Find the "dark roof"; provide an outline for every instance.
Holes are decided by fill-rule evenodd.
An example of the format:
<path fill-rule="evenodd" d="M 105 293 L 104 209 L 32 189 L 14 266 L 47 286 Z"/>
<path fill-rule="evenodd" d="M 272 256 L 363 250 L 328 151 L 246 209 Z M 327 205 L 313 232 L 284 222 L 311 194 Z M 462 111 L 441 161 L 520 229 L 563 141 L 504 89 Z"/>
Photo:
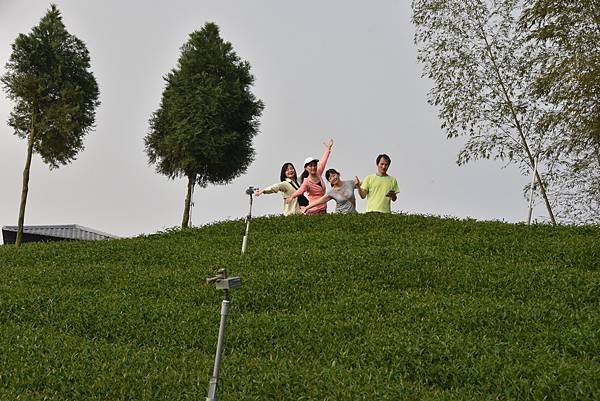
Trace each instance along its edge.
<path fill-rule="evenodd" d="M 24 233 L 38 235 L 77 240 L 102 240 L 115 239 L 119 237 L 113 235 L 89 228 L 77 225 L 40 225 L 38 226 L 24 226 Z M 8 231 L 17 232 L 18 226 L 4 226 L 1 230 Z"/>

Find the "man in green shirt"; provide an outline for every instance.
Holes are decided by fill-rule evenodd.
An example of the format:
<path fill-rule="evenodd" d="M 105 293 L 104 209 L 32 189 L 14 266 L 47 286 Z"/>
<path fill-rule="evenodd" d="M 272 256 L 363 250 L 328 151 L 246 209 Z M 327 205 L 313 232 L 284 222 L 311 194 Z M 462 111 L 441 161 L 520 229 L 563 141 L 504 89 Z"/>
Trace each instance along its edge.
<path fill-rule="evenodd" d="M 372 212 L 391 213 L 391 201 L 396 201 L 399 188 L 395 178 L 386 174 L 391 162 L 390 156 L 381 153 L 376 159 L 377 173 L 369 175 L 365 178 L 359 188 L 359 194 L 363 199 L 367 196 L 367 205 L 366 212 Z"/>

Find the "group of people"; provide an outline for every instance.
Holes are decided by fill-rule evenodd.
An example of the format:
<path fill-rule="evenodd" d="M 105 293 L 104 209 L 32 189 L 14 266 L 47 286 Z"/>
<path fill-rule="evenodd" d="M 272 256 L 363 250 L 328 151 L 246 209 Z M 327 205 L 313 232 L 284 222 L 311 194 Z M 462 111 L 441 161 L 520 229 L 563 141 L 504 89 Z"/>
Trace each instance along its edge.
<path fill-rule="evenodd" d="M 293 164 L 288 162 L 281 167 L 280 182 L 254 192 L 257 197 L 263 194 L 282 193 L 284 200 L 283 215 L 300 214 L 325 214 L 327 209 L 327 202 L 334 199 L 336 203 L 335 213 L 356 213 L 356 206 L 355 189 L 362 199 L 367 198 L 366 212 L 372 212 L 391 213 L 391 201 L 396 201 L 399 188 L 395 178 L 387 174 L 391 161 L 390 157 L 384 153 L 376 157 L 377 173 L 369 175 L 361 182 L 357 175 L 353 180 L 342 180 L 339 172 L 332 168 L 325 170 L 333 145 L 333 138 L 325 144 L 325 151 L 320 159 L 309 157 L 304 160 L 304 168 L 299 181 L 296 170 Z M 322 178 L 323 172 L 331 187 L 327 192 Z"/>

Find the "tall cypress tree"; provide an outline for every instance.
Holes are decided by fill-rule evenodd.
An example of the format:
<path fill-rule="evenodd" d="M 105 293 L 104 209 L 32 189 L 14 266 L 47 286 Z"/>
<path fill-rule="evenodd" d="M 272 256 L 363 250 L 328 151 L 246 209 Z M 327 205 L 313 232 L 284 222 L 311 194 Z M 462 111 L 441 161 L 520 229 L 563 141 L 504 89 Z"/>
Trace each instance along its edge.
<path fill-rule="evenodd" d="M 15 106 L 10 115 L 8 123 L 14 129 L 14 133 L 27 141 L 27 156 L 24 171 L 16 243 L 18 247 L 22 241 L 25 210 L 27 199 L 32 152 L 36 152 L 51 169 L 70 163 L 83 148 L 83 138 L 92 129 L 95 119 L 95 111 L 98 105 L 99 90 L 94 76 L 90 71 L 90 57 L 84 42 L 67 32 L 56 4 L 51 6 L 47 13 L 29 35 L 20 34 L 12 46 L 12 53 L 9 61 L 6 65 L 7 73 L 0 79 L 9 98 L 15 102 Z"/>
<path fill-rule="evenodd" d="M 176 67 L 164 77 L 166 84 L 160 105 L 150 118 L 150 129 L 145 138 L 145 149 L 151 163 L 156 165 L 156 171 L 173 179 L 177 177 L 187 177 L 187 191 L 181 228 L 188 228 L 192 189 L 196 184 L 204 188 L 208 183 L 217 184 L 227 183 L 245 172 L 255 156 L 251 141 L 258 132 L 259 119 L 265 105 L 249 91 L 255 79 L 250 72 L 250 64 L 240 59 L 233 50 L 231 43 L 225 41 L 220 37 L 218 25 L 207 22 L 203 28 L 190 34 L 189 39 L 181 48 L 181 54 Z"/>

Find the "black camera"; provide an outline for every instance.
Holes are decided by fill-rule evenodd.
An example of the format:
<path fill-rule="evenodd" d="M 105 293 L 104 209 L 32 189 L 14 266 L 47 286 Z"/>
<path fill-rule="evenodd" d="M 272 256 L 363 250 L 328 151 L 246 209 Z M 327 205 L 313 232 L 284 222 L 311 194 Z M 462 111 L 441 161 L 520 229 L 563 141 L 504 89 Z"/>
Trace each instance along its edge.
<path fill-rule="evenodd" d="M 248 186 L 248 190 L 247 188 L 245 192 L 247 195 L 253 195 L 254 193 L 258 188 L 256 188 L 251 186 L 249 188 Z"/>

